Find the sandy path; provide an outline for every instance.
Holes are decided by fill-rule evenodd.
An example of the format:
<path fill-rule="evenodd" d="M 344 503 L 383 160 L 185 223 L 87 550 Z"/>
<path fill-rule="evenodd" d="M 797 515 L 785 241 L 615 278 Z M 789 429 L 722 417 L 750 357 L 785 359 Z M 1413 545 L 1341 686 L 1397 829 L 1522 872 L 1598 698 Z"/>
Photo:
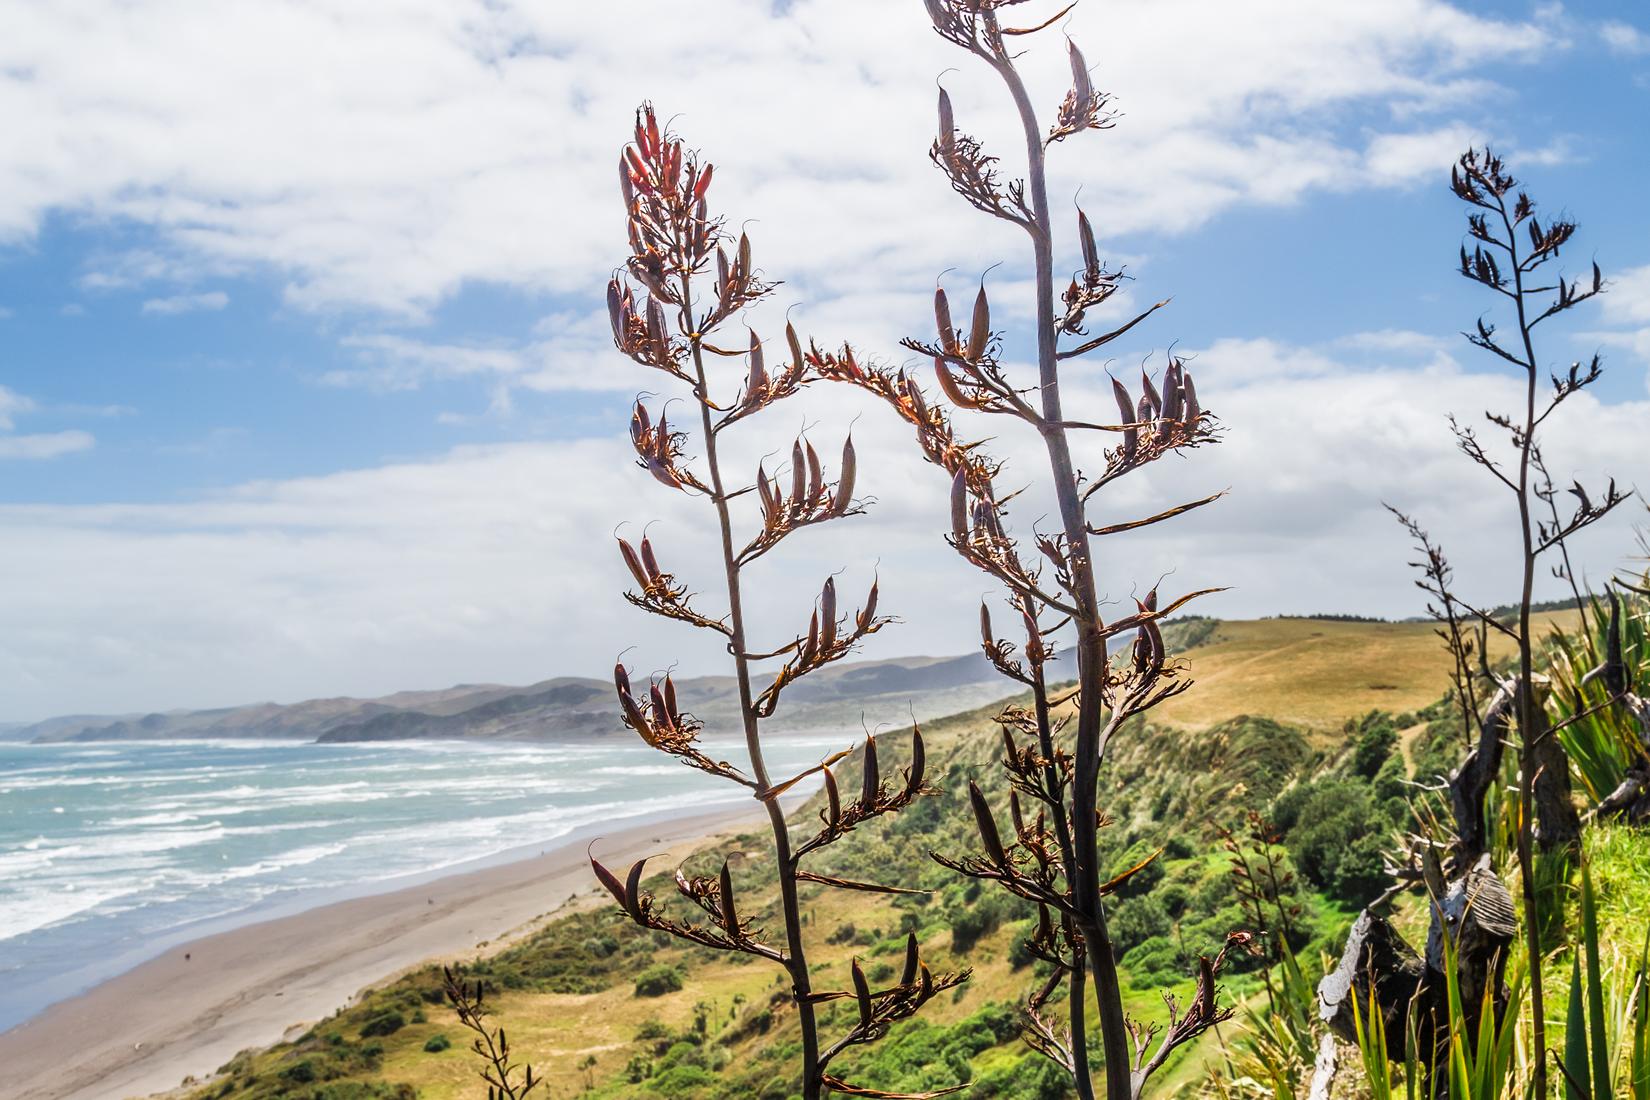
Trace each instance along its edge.
<path fill-rule="evenodd" d="M 65 1002 L 0 1036 L 0 1096 L 8 1100 L 115 1100 L 175 1089 L 186 1076 L 206 1077 L 244 1048 L 267 1046 L 344 1006 L 363 990 L 427 961 L 470 953 L 484 940 L 493 946 L 529 931 L 539 917 L 593 888 L 585 853 L 588 834 L 556 840 L 555 848 L 535 857 L 454 875 L 400 890 L 341 902 L 194 940 Z M 610 865 L 668 851 L 680 858 L 715 834 L 750 826 L 763 818 L 755 806 L 742 807 L 601 831 L 598 855 Z"/>

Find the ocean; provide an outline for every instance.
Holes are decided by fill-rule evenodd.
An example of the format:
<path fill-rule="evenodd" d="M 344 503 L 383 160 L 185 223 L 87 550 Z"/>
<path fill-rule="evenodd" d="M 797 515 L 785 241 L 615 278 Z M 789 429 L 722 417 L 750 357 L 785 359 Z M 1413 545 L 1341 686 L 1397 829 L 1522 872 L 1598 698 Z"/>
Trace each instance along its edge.
<path fill-rule="evenodd" d="M 622 736 L 611 741 L 551 744 L 416 742 L 335 745 L 243 740 L 90 743 L 35 745 L 0 741 L 0 1031 L 190 938 L 347 897 L 385 890 L 483 861 L 531 854 L 571 832 L 629 818 L 733 804 L 749 796 Z M 793 774 L 853 740 L 846 734 L 771 737 L 770 769 L 776 777 Z M 739 763 L 743 744 L 708 742 L 712 754 Z"/>

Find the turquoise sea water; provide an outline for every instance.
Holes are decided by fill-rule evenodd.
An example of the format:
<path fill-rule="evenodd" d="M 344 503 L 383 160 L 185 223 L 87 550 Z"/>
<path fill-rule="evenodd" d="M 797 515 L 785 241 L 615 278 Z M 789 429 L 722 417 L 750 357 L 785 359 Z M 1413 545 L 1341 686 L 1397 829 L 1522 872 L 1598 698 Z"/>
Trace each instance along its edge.
<path fill-rule="evenodd" d="M 577 830 L 640 816 L 702 808 L 739 799 L 739 789 L 686 768 L 631 739 L 561 745 L 473 744 L 449 742 L 337 745 L 258 741 L 185 741 L 31 745 L 0 742 L 0 1031 L 185 939 L 285 911 L 398 885 L 413 877 L 553 841 Z M 776 738 L 769 758 L 774 775 L 788 774 L 851 742 L 847 735 Z M 714 754 L 739 762 L 740 746 L 712 743 Z"/>

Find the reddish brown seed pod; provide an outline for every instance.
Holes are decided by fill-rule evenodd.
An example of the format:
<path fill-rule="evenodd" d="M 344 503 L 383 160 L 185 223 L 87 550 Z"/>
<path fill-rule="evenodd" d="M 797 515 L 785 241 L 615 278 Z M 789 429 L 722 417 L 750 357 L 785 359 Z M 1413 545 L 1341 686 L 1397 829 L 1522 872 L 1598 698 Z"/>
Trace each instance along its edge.
<path fill-rule="evenodd" d="M 938 143 L 943 157 L 949 160 L 954 153 L 956 128 L 951 100 L 945 89 L 941 88 L 938 94 Z"/>
<path fill-rule="evenodd" d="M 674 725 L 679 714 L 680 714 L 673 677 L 667 673 L 663 681 L 663 693 L 665 705 Z"/>
<path fill-rule="evenodd" d="M 762 464 L 759 461 L 759 468 L 755 483 L 765 523 L 778 510 L 779 504 L 777 497 L 770 485 Z"/>
<path fill-rule="evenodd" d="M 623 904 L 633 919 L 639 923 L 645 923 L 645 917 L 642 905 L 640 885 L 645 863 L 645 857 L 633 865 L 627 876 L 624 887 Z"/>
<path fill-rule="evenodd" d="M 1142 371 L 1143 396 L 1142 400 L 1146 403 L 1150 413 L 1150 418 L 1155 419 L 1159 414 L 1162 407 L 1162 400 L 1161 395 L 1148 374 Z"/>
<path fill-rule="evenodd" d="M 731 874 L 729 865 L 725 860 L 720 871 L 719 894 L 720 909 L 724 930 L 731 936 L 737 937 L 740 933 L 732 886 Z"/>
<path fill-rule="evenodd" d="M 1202 413 L 1190 372 L 1184 372 L 1182 378 L 1182 384 L 1185 406 L 1182 419 L 1183 423 L 1189 426 L 1196 426 L 1201 419 Z"/>
<path fill-rule="evenodd" d="M 901 987 L 908 987 L 914 984 L 918 975 L 918 968 L 920 963 L 918 942 L 914 932 L 909 932 L 904 965 L 899 983 Z"/>
<path fill-rule="evenodd" d="M 619 168 L 621 192 L 627 213 L 634 210 L 636 199 L 635 192 L 631 179 L 631 172 L 627 157 L 622 153 L 619 159 Z"/>
<path fill-rule="evenodd" d="M 1000 865 L 1006 862 L 1006 851 L 1002 844 L 995 820 L 984 795 L 972 779 L 969 783 L 969 798 L 983 845 L 987 853 L 994 862 Z"/>
<path fill-rule="evenodd" d="M 839 479 L 834 492 L 832 514 L 839 516 L 845 513 L 852 505 L 852 496 L 857 474 L 857 457 L 850 434 L 845 440 L 842 452 Z"/>
<path fill-rule="evenodd" d="M 861 804 L 867 808 L 872 807 L 877 801 L 880 789 L 880 779 L 875 735 L 869 735 L 864 744 Z"/>
<path fill-rule="evenodd" d="M 615 342 L 622 350 L 625 344 L 625 323 L 622 292 L 618 279 L 611 279 L 608 285 L 607 294 L 607 303 L 613 335 Z"/>
<path fill-rule="evenodd" d="M 1100 271 L 1098 252 L 1091 225 L 1084 212 L 1079 210 L 1078 217 L 1079 236 L 1084 263 L 1086 277 L 1091 281 L 1097 279 Z"/>
<path fill-rule="evenodd" d="M 914 796 L 920 792 L 926 771 L 926 754 L 924 741 L 919 728 L 913 725 L 912 742 L 912 762 L 907 773 L 907 795 Z"/>
<path fill-rule="evenodd" d="M 806 488 L 807 471 L 805 457 L 800 437 L 793 444 L 791 460 L 792 482 L 791 503 L 794 510 L 801 511 L 807 499 Z"/>
<path fill-rule="evenodd" d="M 836 589 L 833 578 L 827 578 L 822 588 L 819 611 L 821 624 L 821 633 L 820 644 L 823 651 L 828 652 L 833 648 L 836 639 L 837 609 Z"/>
<path fill-rule="evenodd" d="M 807 502 L 810 508 L 815 507 L 824 497 L 824 486 L 823 469 L 816 451 L 810 443 L 805 444 L 805 453 L 807 462 L 809 479 Z"/>
<path fill-rule="evenodd" d="M 959 466 L 953 479 L 950 497 L 951 525 L 953 537 L 960 544 L 968 539 L 968 505 L 967 466 Z"/>
<path fill-rule="evenodd" d="M 714 165 L 707 163 L 695 183 L 693 190 L 693 196 L 695 200 L 703 200 L 711 182 L 714 170 Z"/>
<path fill-rule="evenodd" d="M 811 666 L 818 651 L 819 629 L 818 614 L 816 610 L 811 616 L 809 629 L 799 655 L 799 665 L 804 668 Z"/>
<path fill-rule="evenodd" d="M 799 337 L 792 324 L 786 323 L 786 336 L 791 354 L 791 371 L 800 373 L 805 363 L 805 359 Z"/>
<path fill-rule="evenodd" d="M 996 645 L 988 606 L 983 601 L 980 606 L 980 613 L 979 620 L 983 648 L 990 650 Z"/>
<path fill-rule="evenodd" d="M 934 309 L 936 322 L 941 348 L 948 354 L 956 354 L 958 350 L 956 333 L 945 291 L 941 286 L 935 290 Z"/>
<path fill-rule="evenodd" d="M 742 233 L 740 237 L 738 249 L 738 268 L 741 287 L 748 282 L 752 274 L 752 265 L 751 246 L 748 236 Z"/>
<path fill-rule="evenodd" d="M 657 579 L 662 571 L 659 567 L 650 539 L 643 537 L 640 546 L 640 560 L 647 582 Z"/>
<path fill-rule="evenodd" d="M 643 563 L 632 546 L 625 539 L 618 539 L 621 554 L 626 565 L 638 584 L 645 590 L 649 585 L 649 579 L 644 570 Z"/>
<path fill-rule="evenodd" d="M 969 409 L 979 409 L 983 402 L 967 395 L 962 389 L 943 359 L 936 357 L 934 363 L 937 381 L 942 392 L 956 406 Z"/>
<path fill-rule="evenodd" d="M 616 903 L 628 909 L 625 899 L 625 887 L 612 872 L 591 855 L 589 859 L 593 871 L 598 880 L 609 892 L 613 896 Z"/>
<path fill-rule="evenodd" d="M 766 396 L 768 388 L 768 379 L 765 369 L 763 348 L 760 340 L 754 330 L 750 330 L 749 371 L 746 390 L 748 401 L 754 402 Z"/>
<path fill-rule="evenodd" d="M 828 826 L 834 828 L 840 820 L 841 816 L 840 792 L 833 773 L 830 768 L 826 767 L 822 771 L 827 799 L 827 807 L 825 813 L 825 821 Z"/>
<path fill-rule="evenodd" d="M 865 975 L 856 958 L 852 962 L 851 969 L 856 998 L 858 1003 L 861 1028 L 870 1028 L 873 1018 L 873 1009 L 870 989 Z"/>
<path fill-rule="evenodd" d="M 859 614 L 856 621 L 860 633 L 866 633 L 875 623 L 875 614 L 878 602 L 879 586 L 878 581 L 874 581 L 868 593 L 866 604 Z"/>
<path fill-rule="evenodd" d="M 974 304 L 969 341 L 965 354 L 966 359 L 970 362 L 978 362 L 985 353 L 990 333 L 990 308 L 985 289 L 982 283 Z"/>

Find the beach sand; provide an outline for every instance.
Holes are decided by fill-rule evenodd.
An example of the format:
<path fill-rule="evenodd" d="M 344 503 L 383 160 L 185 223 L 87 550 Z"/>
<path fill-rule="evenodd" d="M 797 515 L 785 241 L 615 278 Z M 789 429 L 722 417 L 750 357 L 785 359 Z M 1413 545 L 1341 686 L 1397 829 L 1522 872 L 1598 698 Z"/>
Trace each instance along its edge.
<path fill-rule="evenodd" d="M 185 1077 L 207 1078 L 242 1049 L 260 1048 L 300 1033 L 369 989 L 424 963 L 475 956 L 480 944 L 492 951 L 532 931 L 542 917 L 568 904 L 593 904 L 593 881 L 586 858 L 589 831 L 556 840 L 541 855 L 457 874 L 390 892 L 342 901 L 194 940 L 169 951 L 0 1035 L 0 1096 L 8 1100 L 121 1100 L 177 1089 Z M 602 830 L 598 853 L 604 863 L 624 865 L 643 855 L 682 858 L 718 835 L 746 830 L 764 819 L 758 806 L 749 804 Z"/>

